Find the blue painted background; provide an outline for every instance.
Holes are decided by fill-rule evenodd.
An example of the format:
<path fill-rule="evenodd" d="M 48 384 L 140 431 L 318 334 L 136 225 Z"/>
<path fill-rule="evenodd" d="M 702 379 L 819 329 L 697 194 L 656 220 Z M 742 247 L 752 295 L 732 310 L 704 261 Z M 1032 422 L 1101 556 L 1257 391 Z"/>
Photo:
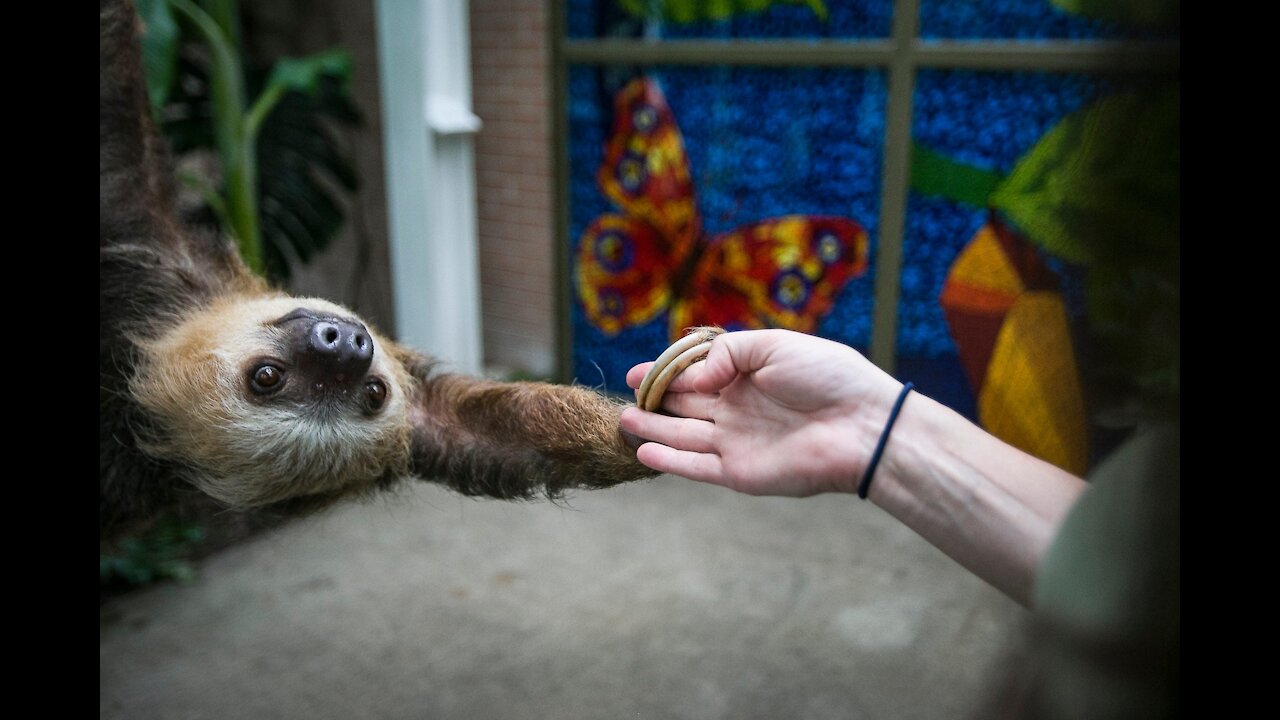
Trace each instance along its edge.
<path fill-rule="evenodd" d="M 884 76 L 880 71 L 837 69 L 749 69 L 660 67 L 646 72 L 660 84 L 683 134 L 707 239 L 742 225 L 786 214 L 826 214 L 850 217 L 866 228 L 871 238 L 873 258 L 877 228 L 885 98 Z M 600 214 L 621 211 L 601 193 L 595 178 L 612 121 L 613 93 L 635 75 L 633 70 L 575 67 L 569 75 L 571 262 L 584 229 Z M 580 303 L 574 302 L 572 322 L 574 338 L 573 369 L 577 382 L 625 392 L 625 371 L 635 364 L 656 357 L 668 344 L 666 313 L 649 323 L 608 338 L 588 322 Z M 870 338 L 874 267 L 844 287 L 832 312 L 819 324 L 818 333 L 865 350 Z"/>
<path fill-rule="evenodd" d="M 739 14 L 722 20 L 687 23 L 652 23 L 648 25 L 624 12 L 615 0 L 568 0 L 566 15 L 568 37 L 589 38 L 647 33 L 662 39 L 710 38 L 886 38 L 892 33 L 893 0 L 823 0 L 829 14 L 824 23 L 808 6 L 777 2 L 765 11 Z M 1071 14 L 1052 5 L 1048 0 L 919 0 L 919 37 L 931 39 L 1106 39 L 1166 37 L 1170 33 Z"/>
<path fill-rule="evenodd" d="M 888 37 L 891 30 L 892 0 L 825 0 L 828 15 L 824 23 L 808 6 L 779 3 L 762 12 L 740 14 L 717 21 L 703 21 L 685 24 L 661 23 L 653 25 L 649 31 L 664 39 L 695 38 L 859 38 Z M 569 38 L 589 38 L 635 33 L 642 27 L 643 22 L 625 13 L 614 0 L 569 0 L 566 12 Z"/>
<path fill-rule="evenodd" d="M 835 309 L 819 324 L 818 333 L 865 351 L 870 341 L 886 92 L 884 74 L 876 69 L 648 68 L 661 84 L 684 136 L 708 236 L 772 216 L 794 213 L 845 215 L 866 226 L 872 242 L 870 270 L 844 287 Z M 1029 72 L 925 71 L 917 74 L 912 126 L 913 141 L 956 161 L 1005 174 L 1058 120 L 1121 86 L 1118 82 L 1084 75 Z M 946 273 L 956 255 L 986 221 L 988 209 L 911 192 L 908 200 L 898 307 L 896 374 L 971 418 L 975 416 L 974 397 L 959 364 L 938 300 Z M 638 36 L 646 32 L 659 38 L 728 37 L 790 38 L 803 37 L 874 38 L 889 35 L 892 16 L 890 0 L 831 0 L 826 24 L 804 6 L 782 5 L 716 22 L 644 25 L 619 11 L 613 0 L 570 0 L 568 18 L 570 37 Z M 921 0 L 920 35 L 927 38 L 1111 38 L 1152 36 L 1151 32 L 1064 13 L 1045 0 Z M 610 125 L 613 93 L 641 70 L 633 67 L 573 67 L 570 75 L 571 261 L 583 229 L 602 213 L 619 211 L 600 192 L 595 180 Z M 590 325 L 575 301 L 572 319 L 576 381 L 625 393 L 624 372 L 635 363 L 655 357 L 667 344 L 666 316 L 609 339 Z M 1069 312 L 1083 312 L 1080 271 L 1050 259 L 1050 266 L 1061 273 Z"/>

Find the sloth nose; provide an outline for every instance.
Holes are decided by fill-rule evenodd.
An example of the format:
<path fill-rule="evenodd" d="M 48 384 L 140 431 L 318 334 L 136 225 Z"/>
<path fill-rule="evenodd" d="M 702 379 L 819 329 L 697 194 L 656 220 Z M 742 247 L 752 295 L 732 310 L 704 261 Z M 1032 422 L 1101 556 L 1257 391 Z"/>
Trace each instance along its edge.
<path fill-rule="evenodd" d="M 344 375 L 352 379 L 361 379 L 371 366 L 374 348 L 371 336 L 363 324 L 341 320 L 320 320 L 313 325 L 309 332 L 307 351 L 329 372 Z"/>

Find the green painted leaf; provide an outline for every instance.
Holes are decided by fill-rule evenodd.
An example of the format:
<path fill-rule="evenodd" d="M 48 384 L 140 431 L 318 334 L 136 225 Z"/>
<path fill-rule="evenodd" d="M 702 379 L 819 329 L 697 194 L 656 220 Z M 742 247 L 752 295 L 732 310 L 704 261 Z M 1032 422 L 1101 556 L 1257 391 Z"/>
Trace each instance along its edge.
<path fill-rule="evenodd" d="M 937 196 L 983 208 L 987 207 L 990 196 L 1003 177 L 998 172 L 963 163 L 931 150 L 917 143 L 913 143 L 910 174 L 910 189 L 925 195 Z"/>
<path fill-rule="evenodd" d="M 1175 28 L 1179 27 L 1180 2 L 1176 0 L 1050 0 L 1053 5 L 1066 12 L 1112 21 L 1128 25 L 1149 26 L 1163 28 Z"/>
<path fill-rule="evenodd" d="M 137 7 L 144 26 L 141 42 L 142 59 L 147 81 L 148 96 L 152 108 L 157 110 L 165 105 L 177 74 L 178 47 L 181 39 L 180 30 L 167 0 L 138 0 Z"/>
<path fill-rule="evenodd" d="M 1179 238 L 1179 92 L 1177 83 L 1158 91 L 1117 93 L 1069 115 L 1042 137 L 991 195 L 991 201 L 1034 243 L 1054 255 L 1074 262 L 1090 263 L 1101 257 L 1135 256 L 1164 249 Z"/>
<path fill-rule="evenodd" d="M 810 9 L 820 21 L 827 21 L 828 11 L 824 0 L 618 0 L 618 4 L 626 13 L 639 18 L 656 19 L 676 23 L 687 23 L 699 21 L 717 21 L 726 19 L 734 15 L 761 12 L 776 4 L 804 5 Z"/>

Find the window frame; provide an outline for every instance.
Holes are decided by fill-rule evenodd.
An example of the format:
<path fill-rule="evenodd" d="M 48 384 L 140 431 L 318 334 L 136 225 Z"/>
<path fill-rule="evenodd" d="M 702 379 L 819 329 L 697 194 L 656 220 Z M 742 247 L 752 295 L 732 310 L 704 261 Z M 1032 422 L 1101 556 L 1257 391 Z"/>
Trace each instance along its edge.
<path fill-rule="evenodd" d="M 887 73 L 888 87 L 881 179 L 872 332 L 867 358 L 890 374 L 896 367 L 897 316 L 906 210 L 909 195 L 913 107 L 916 77 L 922 70 L 961 70 L 1108 74 L 1177 75 L 1180 62 L 1179 40 L 1009 39 L 956 40 L 919 38 L 919 0 L 895 0 L 889 38 L 677 40 L 642 38 L 581 39 L 568 37 L 566 0 L 552 0 L 548 26 L 550 63 L 554 235 L 556 239 L 557 369 L 561 382 L 570 378 L 573 352 L 570 215 L 568 133 L 568 79 L 571 66 L 620 64 L 647 65 L 877 68 Z"/>

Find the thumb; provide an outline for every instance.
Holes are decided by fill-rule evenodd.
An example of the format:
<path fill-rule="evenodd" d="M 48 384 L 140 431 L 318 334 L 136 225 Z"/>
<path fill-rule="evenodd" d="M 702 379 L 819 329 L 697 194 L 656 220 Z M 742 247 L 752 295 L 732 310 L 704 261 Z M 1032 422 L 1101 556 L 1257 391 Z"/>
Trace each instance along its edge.
<path fill-rule="evenodd" d="M 768 331 L 741 331 L 721 334 L 714 339 L 709 353 L 693 383 L 694 391 L 709 394 L 719 392 L 739 375 L 749 373 L 762 368 L 767 364 L 769 354 L 761 334 Z"/>

